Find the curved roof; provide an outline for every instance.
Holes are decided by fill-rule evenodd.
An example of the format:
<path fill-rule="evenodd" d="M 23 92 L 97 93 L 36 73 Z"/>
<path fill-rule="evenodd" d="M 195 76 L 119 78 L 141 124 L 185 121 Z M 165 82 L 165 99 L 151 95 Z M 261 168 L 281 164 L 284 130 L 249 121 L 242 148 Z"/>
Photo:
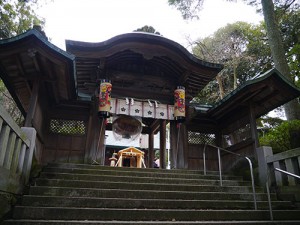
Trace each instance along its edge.
<path fill-rule="evenodd" d="M 169 54 L 174 56 L 175 52 L 180 58 L 185 60 L 192 64 L 204 66 L 208 68 L 215 69 L 221 69 L 224 67 L 219 64 L 207 62 L 202 60 L 191 54 L 188 50 L 178 43 L 159 35 L 143 32 L 132 32 L 134 33 L 129 33 L 118 35 L 105 41 L 96 43 L 90 42 L 85 42 L 69 40 L 66 40 L 66 50 L 76 55 L 94 57 L 109 56 L 115 53 L 123 50 L 128 49 L 136 50 L 137 52 L 142 51 L 145 55 L 148 58 L 161 55 L 167 56 Z M 151 47 L 157 47 L 161 45 L 161 48 L 148 48 Z"/>
<path fill-rule="evenodd" d="M 76 56 L 77 82 L 79 92 L 88 95 L 93 95 L 96 81 L 102 78 L 108 78 L 112 80 L 114 97 L 124 97 L 149 98 L 149 92 L 153 98 L 162 102 L 171 103 L 173 100 L 173 91 L 177 85 L 185 86 L 189 98 L 196 95 L 207 83 L 213 79 L 223 67 L 223 65 L 206 62 L 197 58 L 189 52 L 181 45 L 173 41 L 158 35 L 147 33 L 134 32 L 116 36 L 106 41 L 97 43 L 91 43 L 67 40 L 66 43 L 66 50 Z M 135 90 L 134 95 L 131 90 Z"/>

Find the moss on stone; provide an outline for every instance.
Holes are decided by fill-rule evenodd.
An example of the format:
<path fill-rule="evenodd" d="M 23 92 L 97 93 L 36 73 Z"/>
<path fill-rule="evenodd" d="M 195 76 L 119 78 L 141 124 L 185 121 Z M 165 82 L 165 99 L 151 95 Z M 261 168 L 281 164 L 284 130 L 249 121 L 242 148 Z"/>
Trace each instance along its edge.
<path fill-rule="evenodd" d="M 8 193 L 0 192 L 0 222 L 4 219 L 5 215 L 9 213 L 11 210 L 13 205 L 15 205 L 17 201 L 17 198 L 13 195 Z"/>

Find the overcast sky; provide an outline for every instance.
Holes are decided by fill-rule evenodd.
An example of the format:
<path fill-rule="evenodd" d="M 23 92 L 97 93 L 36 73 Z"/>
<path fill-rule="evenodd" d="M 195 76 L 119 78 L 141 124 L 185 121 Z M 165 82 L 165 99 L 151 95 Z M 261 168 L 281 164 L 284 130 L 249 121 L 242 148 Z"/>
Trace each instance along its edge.
<path fill-rule="evenodd" d="M 228 2 L 224 0 L 206 0 L 201 11 L 199 20 L 187 21 L 183 20 L 179 11 L 168 5 L 167 0 L 55 0 L 39 9 L 39 14 L 46 19 L 46 25 L 45 30 L 52 43 L 65 50 L 65 39 L 92 42 L 99 42 L 104 41 L 116 35 L 130 32 L 145 25 L 152 26 L 165 37 L 177 42 L 186 47 L 188 46 L 187 36 L 193 41 L 200 37 L 205 37 L 211 34 L 219 28 L 224 26 L 228 23 L 232 23 L 238 21 L 245 21 L 251 23 L 257 23 L 263 19 L 261 15 L 256 14 L 255 9 L 240 2 L 236 3 Z"/>

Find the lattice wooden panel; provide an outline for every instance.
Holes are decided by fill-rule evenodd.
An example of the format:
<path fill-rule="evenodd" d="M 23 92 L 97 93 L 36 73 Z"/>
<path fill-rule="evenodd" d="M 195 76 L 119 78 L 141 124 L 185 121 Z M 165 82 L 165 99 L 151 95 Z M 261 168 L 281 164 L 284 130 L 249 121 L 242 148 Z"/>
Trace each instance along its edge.
<path fill-rule="evenodd" d="M 86 125 L 84 121 L 70 120 L 69 120 L 54 119 L 50 120 L 50 131 L 51 133 L 69 135 L 84 135 L 86 130 Z"/>
<path fill-rule="evenodd" d="M 191 144 L 210 144 L 215 145 L 215 134 L 211 134 L 201 133 L 196 132 L 188 131 L 188 143 Z"/>

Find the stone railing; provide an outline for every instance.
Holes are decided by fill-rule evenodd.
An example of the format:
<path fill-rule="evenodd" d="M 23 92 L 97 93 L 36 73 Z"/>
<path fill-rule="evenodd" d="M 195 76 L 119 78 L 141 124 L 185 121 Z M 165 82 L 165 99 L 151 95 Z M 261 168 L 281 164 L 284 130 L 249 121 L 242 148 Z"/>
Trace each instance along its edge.
<path fill-rule="evenodd" d="M 297 148 L 273 155 L 272 148 L 264 146 L 257 149 L 258 160 L 259 168 L 260 180 L 262 185 L 266 181 L 267 177 L 271 178 L 271 182 L 276 184 L 278 186 L 295 186 L 300 183 L 298 178 L 298 180 L 292 176 L 287 176 L 286 174 L 274 171 L 274 167 L 288 172 L 296 175 L 300 175 L 300 148 Z"/>
<path fill-rule="evenodd" d="M 29 179 L 35 145 L 36 133 L 35 129 L 27 127 L 20 128 L 13 120 L 10 116 L 4 109 L 0 104 L 0 191 L 14 194 L 18 194 L 22 193 L 23 187 L 28 183 Z"/>

